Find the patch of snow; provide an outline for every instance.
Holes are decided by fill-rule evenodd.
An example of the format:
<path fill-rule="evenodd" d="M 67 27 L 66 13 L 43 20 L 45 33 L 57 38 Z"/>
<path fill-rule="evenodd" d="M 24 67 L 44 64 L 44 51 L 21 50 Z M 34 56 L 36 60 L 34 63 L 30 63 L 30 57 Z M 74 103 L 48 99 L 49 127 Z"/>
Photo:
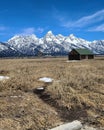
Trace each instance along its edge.
<path fill-rule="evenodd" d="M 20 98 L 24 96 L 21 95 L 17 95 L 19 96 L 14 95 L 9 97 L 14 98 Z"/>
<path fill-rule="evenodd" d="M 11 78 L 10 77 L 6 76 L 0 76 L 0 81 L 7 79 Z"/>
<path fill-rule="evenodd" d="M 38 90 L 44 90 L 44 87 L 37 87 L 39 88 L 35 88 Z"/>
<path fill-rule="evenodd" d="M 74 121 L 70 123 L 64 124 L 50 130 L 80 130 L 82 127 L 82 125 L 80 121 L 74 120 L 76 121 Z"/>
<path fill-rule="evenodd" d="M 79 62 L 81 60 L 67 60 L 69 61 L 65 61 L 68 62 Z"/>
<path fill-rule="evenodd" d="M 54 80 L 52 78 L 44 77 L 42 78 L 40 78 L 39 81 L 42 81 L 48 83 L 50 83 Z"/>

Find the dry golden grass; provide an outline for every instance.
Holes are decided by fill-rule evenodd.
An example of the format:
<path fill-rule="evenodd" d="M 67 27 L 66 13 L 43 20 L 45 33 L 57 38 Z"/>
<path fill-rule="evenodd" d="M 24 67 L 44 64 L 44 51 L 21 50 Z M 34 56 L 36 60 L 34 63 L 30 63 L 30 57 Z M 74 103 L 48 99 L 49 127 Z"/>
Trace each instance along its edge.
<path fill-rule="evenodd" d="M 43 59 L 0 59 L 0 75 L 10 76 L 10 80 L 0 81 L 0 128 L 4 130 L 46 130 L 46 129 L 61 123 L 63 121 L 71 121 L 75 119 L 81 120 L 82 122 L 97 126 L 104 126 L 104 68 L 104 59 L 85 60 L 76 62 L 66 62 L 68 58 L 47 58 Z M 50 96 L 50 101 L 45 101 L 32 91 L 39 86 L 45 86 L 46 88 L 43 96 L 48 95 Z M 41 77 L 50 77 L 54 79 L 53 84 L 48 84 L 37 81 Z"/>

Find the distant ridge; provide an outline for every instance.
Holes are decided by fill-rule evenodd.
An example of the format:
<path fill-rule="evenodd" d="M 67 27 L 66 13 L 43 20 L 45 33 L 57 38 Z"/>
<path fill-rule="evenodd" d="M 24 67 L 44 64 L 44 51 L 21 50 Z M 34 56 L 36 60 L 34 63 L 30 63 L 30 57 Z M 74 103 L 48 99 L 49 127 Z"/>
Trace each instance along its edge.
<path fill-rule="evenodd" d="M 69 36 L 64 36 L 60 34 L 56 35 L 53 34 L 52 31 L 49 31 L 45 36 L 41 38 L 37 38 L 36 35 L 32 34 L 33 35 L 23 36 L 17 35 L 8 40 L 6 43 L 0 42 L 0 57 L 18 56 L 36 56 L 41 53 L 41 54 L 46 55 L 65 55 L 74 48 L 86 48 L 92 51 L 93 53 L 98 54 L 104 54 L 104 40 L 92 41 L 88 41 L 81 38 L 77 38 L 74 34 L 70 34 Z"/>

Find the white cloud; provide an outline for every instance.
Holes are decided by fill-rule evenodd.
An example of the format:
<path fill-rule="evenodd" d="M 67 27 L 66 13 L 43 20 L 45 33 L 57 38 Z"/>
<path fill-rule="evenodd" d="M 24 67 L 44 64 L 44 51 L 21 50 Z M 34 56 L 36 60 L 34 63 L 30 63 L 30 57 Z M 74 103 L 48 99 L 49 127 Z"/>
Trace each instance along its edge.
<path fill-rule="evenodd" d="M 90 29 L 87 31 L 92 31 L 95 32 L 93 31 L 98 32 L 104 32 L 104 24 L 103 24 L 101 25 L 100 25 L 96 27 Z"/>
<path fill-rule="evenodd" d="M 43 33 L 44 31 L 44 29 L 39 27 L 38 28 L 30 27 L 28 28 L 26 28 L 22 29 L 22 30 L 20 34 L 21 36 L 21 34 L 24 35 L 30 35 L 36 33 Z"/>
<path fill-rule="evenodd" d="M 95 23 L 97 23 L 103 21 L 104 21 L 104 9 L 99 11 L 98 11 L 95 13 L 91 15 L 85 16 L 75 21 L 73 20 L 74 21 L 66 20 L 64 16 L 58 15 L 57 18 L 59 22 L 60 20 L 60 25 L 67 28 L 77 28 L 86 27 L 87 25 L 91 25 Z"/>
<path fill-rule="evenodd" d="M 59 11 L 54 7 L 53 6 L 52 15 L 52 16 L 60 22 L 62 23 L 65 19 L 65 15 L 66 17 L 65 13 Z"/>
<path fill-rule="evenodd" d="M 3 26 L 0 26 L 0 31 L 4 31 L 7 30 L 7 27 Z"/>
<path fill-rule="evenodd" d="M 36 30 L 32 27 L 27 28 L 23 29 L 21 34 L 26 35 L 30 35 L 34 33 L 35 31 Z"/>
<path fill-rule="evenodd" d="M 44 28 L 40 28 L 40 27 L 36 29 L 37 32 L 42 33 L 44 32 Z"/>

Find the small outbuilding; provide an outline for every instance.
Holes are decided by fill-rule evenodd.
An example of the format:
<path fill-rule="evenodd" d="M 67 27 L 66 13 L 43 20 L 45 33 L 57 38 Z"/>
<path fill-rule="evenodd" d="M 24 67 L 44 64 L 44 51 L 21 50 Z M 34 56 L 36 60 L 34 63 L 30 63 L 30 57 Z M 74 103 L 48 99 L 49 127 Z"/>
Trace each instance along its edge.
<path fill-rule="evenodd" d="M 76 60 L 89 59 L 94 59 L 94 55 L 90 50 L 86 49 L 73 49 L 71 50 L 73 51 L 69 52 L 68 57 L 69 60 Z"/>

